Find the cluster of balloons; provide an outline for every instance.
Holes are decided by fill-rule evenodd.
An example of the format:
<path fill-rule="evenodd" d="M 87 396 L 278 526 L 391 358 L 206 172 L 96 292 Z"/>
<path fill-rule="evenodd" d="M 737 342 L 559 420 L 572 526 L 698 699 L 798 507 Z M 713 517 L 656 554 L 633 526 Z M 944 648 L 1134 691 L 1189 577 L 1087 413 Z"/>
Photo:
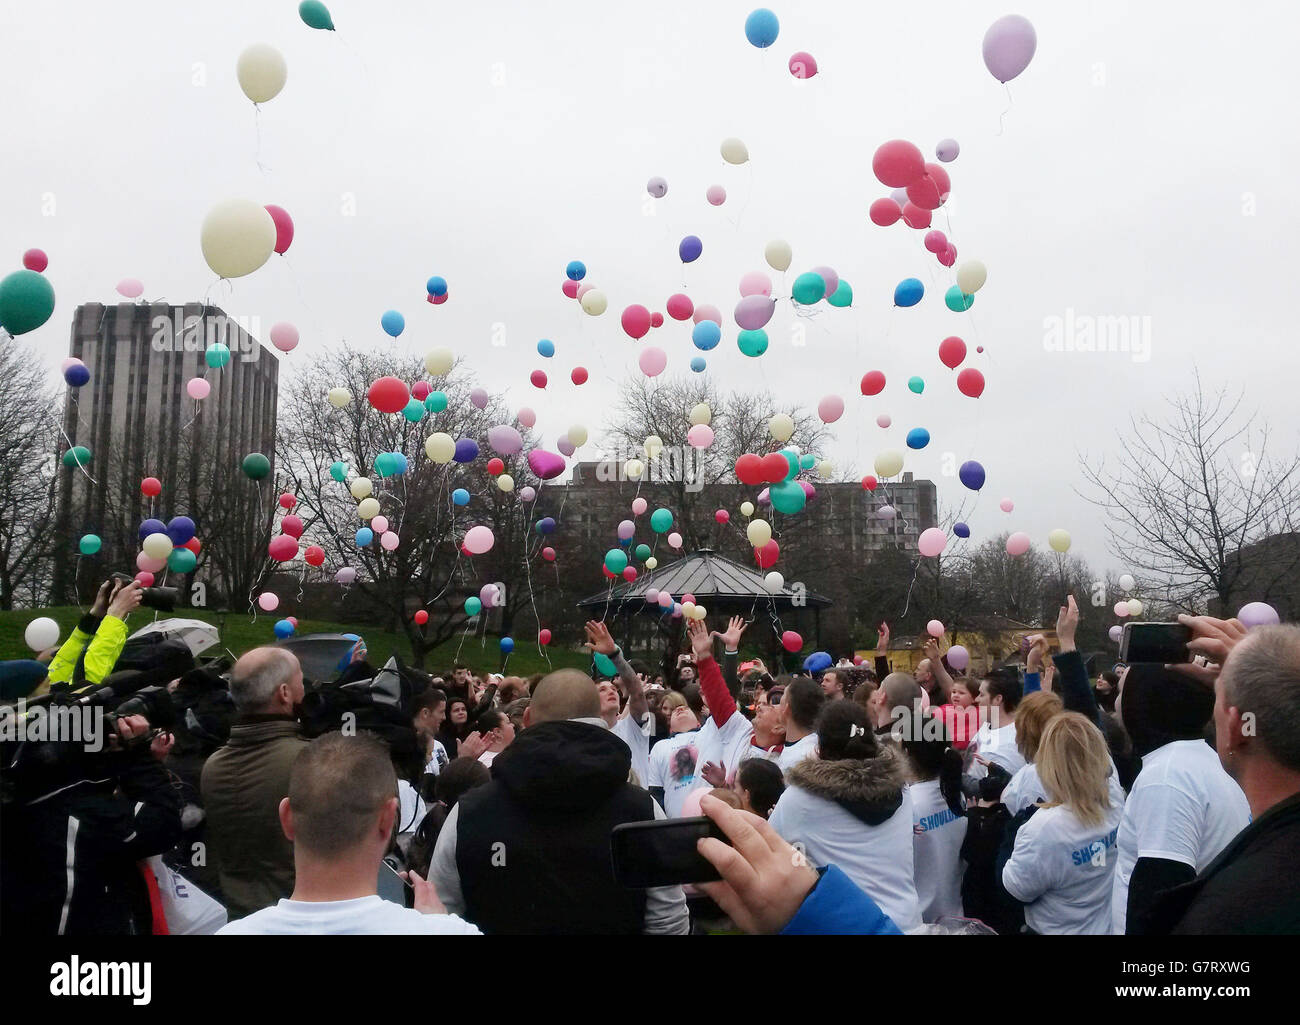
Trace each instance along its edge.
<path fill-rule="evenodd" d="M 448 298 L 448 285 L 445 278 L 436 275 L 429 278 L 426 283 L 427 303 L 438 305 L 445 303 Z"/>
<path fill-rule="evenodd" d="M 608 300 L 604 293 L 585 280 L 587 272 L 585 264 L 578 260 L 573 260 L 566 266 L 566 276 L 562 286 L 562 291 L 566 297 L 577 300 L 583 311 L 590 316 L 596 317 L 602 315 L 608 307 Z M 653 178 L 647 188 L 654 194 L 651 186 L 656 182 Z M 667 187 L 665 182 L 660 196 L 666 192 Z M 544 387 L 544 383 L 538 387 Z"/>
<path fill-rule="evenodd" d="M 164 570 L 184 574 L 194 570 L 202 546 L 196 535 L 196 524 L 188 516 L 176 516 L 166 522 L 152 517 L 141 522 L 138 533 L 142 548 L 135 559 L 138 571 L 136 578 L 143 586 L 153 586 L 156 574 Z M 83 538 L 82 552 L 85 553 L 85 538 Z"/>

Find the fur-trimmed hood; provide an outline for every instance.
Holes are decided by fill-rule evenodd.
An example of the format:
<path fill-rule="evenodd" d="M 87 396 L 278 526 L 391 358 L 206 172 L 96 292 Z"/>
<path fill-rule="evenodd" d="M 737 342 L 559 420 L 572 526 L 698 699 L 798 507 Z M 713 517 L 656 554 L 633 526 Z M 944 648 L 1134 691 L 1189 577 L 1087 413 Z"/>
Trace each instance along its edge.
<path fill-rule="evenodd" d="M 864 823 L 874 826 L 887 821 L 901 807 L 906 780 L 902 755 L 892 744 L 885 744 L 876 758 L 862 760 L 848 759 L 826 761 L 813 757 L 802 761 L 787 772 L 789 783 L 815 795 L 835 802 Z"/>

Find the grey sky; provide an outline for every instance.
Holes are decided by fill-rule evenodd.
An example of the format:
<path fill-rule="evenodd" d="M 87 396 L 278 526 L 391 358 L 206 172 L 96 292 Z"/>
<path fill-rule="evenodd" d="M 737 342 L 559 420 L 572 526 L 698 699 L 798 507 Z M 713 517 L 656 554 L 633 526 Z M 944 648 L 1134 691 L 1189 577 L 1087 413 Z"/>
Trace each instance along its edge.
<path fill-rule="evenodd" d="M 71 312 L 80 301 L 115 301 L 118 279 L 141 278 L 147 298 L 216 302 L 233 314 L 296 323 L 304 341 L 284 362 L 290 373 L 330 341 L 392 346 L 378 319 L 391 306 L 408 318 L 398 347 L 416 354 L 440 344 L 466 355 L 480 382 L 535 410 L 550 446 L 575 422 L 597 434 L 616 382 L 635 369 L 637 346 L 619 328 L 619 312 L 633 301 L 658 310 L 679 289 L 724 311 L 724 336 L 707 369 L 730 387 L 762 387 L 811 405 L 833 392 L 849 402 L 831 458 L 867 473 L 877 450 L 901 449 L 909 427 L 929 428 L 931 447 L 908 455 L 907 469 L 939 481 L 941 504 L 956 505 L 963 489 L 941 473 L 943 452 L 983 461 L 990 478 L 971 523 L 975 536 L 1023 528 L 1042 546 L 1054 526 L 1072 531 L 1075 553 L 1104 564 L 1105 524 L 1075 496 L 1077 453 L 1113 450 L 1113 426 L 1190 382 L 1194 364 L 1208 381 L 1244 385 L 1284 445 L 1294 447 L 1300 420 L 1294 396 L 1299 369 L 1292 314 L 1300 207 L 1296 194 L 1294 8 L 1284 4 L 981 2 L 776 4 L 782 35 L 763 53 L 747 44 L 741 26 L 753 3 L 420 2 L 328 0 L 338 33 L 313 32 L 299 21 L 296 1 L 24 3 L 0 2 L 0 72 L 6 80 L 6 158 L 0 168 L 6 271 L 30 245 L 46 249 L 60 305 L 34 336 L 53 375 L 66 349 Z M 950 313 L 941 300 L 952 276 L 921 248 L 920 233 L 870 224 L 866 207 L 886 190 L 870 172 L 873 149 L 888 138 L 910 138 L 927 154 L 947 135 L 960 141 L 948 218 L 959 256 L 983 259 L 990 275 L 969 316 Z M 731 313 L 742 273 L 763 268 L 764 243 L 779 236 L 794 247 L 791 273 L 829 264 L 855 288 L 855 306 L 799 321 L 783 302 L 769 326 L 773 346 L 757 361 L 738 353 Z M 198 249 L 199 224 L 214 202 L 236 196 L 285 206 L 297 224 L 293 248 L 251 276 L 217 286 Z M 1076 315 L 1151 317 L 1151 356 L 1045 352 L 1044 319 Z M 1007 99 L 979 56 L 986 26 L 1015 10 L 1038 28 L 1038 53 Z M 255 117 L 233 76 L 239 51 L 259 40 L 280 48 L 289 66 L 288 86 Z M 989 384 L 981 400 L 963 398 L 935 352 L 947 334 L 963 336 Z M 610 310 L 593 320 L 559 292 L 567 261 L 584 259 Z M 687 326 L 671 321 L 648 336 L 681 372 L 695 353 Z M 893 285 L 911 275 L 927 283 L 920 307 L 892 310 Z M 794 50 L 811 51 L 822 74 L 799 83 L 785 69 Z M 717 147 L 730 134 L 748 143 L 749 166 L 725 165 Z M 683 270 L 676 245 L 686 233 L 702 237 L 704 257 Z M 884 395 L 862 399 L 857 380 L 870 368 L 889 375 Z M 430 274 L 450 281 L 450 301 L 435 308 L 423 300 Z M 643 191 L 652 174 L 668 178 L 669 196 L 655 203 Z M 724 206 L 709 207 L 703 193 L 714 182 L 729 190 Z M 552 378 L 545 394 L 527 383 L 537 366 Z M 585 364 L 592 381 L 575 390 L 568 371 Z M 556 342 L 555 359 L 536 356 L 540 337 Z M 791 344 L 794 323 L 807 323 L 806 347 Z M 905 388 L 914 373 L 928 382 L 920 397 Z M 505 346 L 491 346 L 494 324 L 504 325 Z"/>

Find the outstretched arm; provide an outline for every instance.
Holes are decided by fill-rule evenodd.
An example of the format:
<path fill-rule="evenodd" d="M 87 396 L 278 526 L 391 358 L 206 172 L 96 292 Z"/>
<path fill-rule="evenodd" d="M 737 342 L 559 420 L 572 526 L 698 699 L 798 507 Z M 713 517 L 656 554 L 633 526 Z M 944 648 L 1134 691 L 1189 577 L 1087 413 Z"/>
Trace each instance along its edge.
<path fill-rule="evenodd" d="M 721 729 L 736 711 L 736 704 L 727 688 L 719 667 L 713 655 L 713 637 L 702 620 L 691 620 L 688 625 L 688 632 L 692 645 L 702 693 L 716 726 Z"/>
<path fill-rule="evenodd" d="M 606 625 L 602 622 L 593 620 L 584 624 L 587 637 L 586 647 L 591 651 L 603 654 L 613 662 L 628 694 L 626 711 L 639 725 L 649 710 L 641 680 L 623 656 L 620 648 L 615 643 Z"/>

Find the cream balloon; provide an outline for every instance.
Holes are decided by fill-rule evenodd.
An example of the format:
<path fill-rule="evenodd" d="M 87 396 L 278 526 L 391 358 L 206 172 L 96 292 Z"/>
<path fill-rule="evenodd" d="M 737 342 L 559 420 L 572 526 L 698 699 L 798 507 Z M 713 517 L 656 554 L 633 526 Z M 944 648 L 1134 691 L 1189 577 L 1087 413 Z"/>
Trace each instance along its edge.
<path fill-rule="evenodd" d="M 785 272 L 792 263 L 792 250 L 790 244 L 783 240 L 777 239 L 769 242 L 765 248 L 765 258 L 768 264 L 777 271 Z"/>
<path fill-rule="evenodd" d="M 357 512 L 360 519 L 367 521 L 371 520 L 379 514 L 380 510 L 380 504 L 374 497 L 365 497 L 358 505 Z"/>
<path fill-rule="evenodd" d="M 748 540 L 753 547 L 760 548 L 767 544 L 772 538 L 772 532 L 770 524 L 764 519 L 754 519 L 748 524 L 746 532 Z"/>
<path fill-rule="evenodd" d="M 582 425 L 572 425 L 567 432 L 567 437 L 570 442 L 575 448 L 580 447 L 585 444 L 588 439 L 588 432 L 586 427 Z"/>
<path fill-rule="evenodd" d="M 446 348 L 436 348 L 427 353 L 424 361 L 426 370 L 431 376 L 441 376 L 446 374 L 451 370 L 454 363 L 454 356 L 451 350 Z"/>
<path fill-rule="evenodd" d="M 277 235 L 275 224 L 266 209 L 250 200 L 232 199 L 221 202 L 211 209 L 202 224 L 200 242 L 202 253 L 209 267 L 221 278 L 236 278 L 252 273 L 264 265 L 274 251 Z"/>
<path fill-rule="evenodd" d="M 658 564 L 657 560 L 654 556 L 650 556 L 645 561 L 644 565 L 647 570 L 652 570 L 656 568 Z"/>
<path fill-rule="evenodd" d="M 584 294 L 580 300 L 582 308 L 586 313 L 592 316 L 599 316 L 605 312 L 608 304 L 605 294 L 599 290 L 593 288 Z"/>
<path fill-rule="evenodd" d="M 1132 598 L 1127 601 L 1127 607 L 1129 615 L 1135 617 L 1142 614 L 1144 607 L 1143 603 L 1138 598 Z"/>
<path fill-rule="evenodd" d="M 508 493 L 513 491 L 515 487 L 515 482 L 512 476 L 508 474 L 501 474 L 496 478 L 497 486 L 502 492 Z"/>
<path fill-rule="evenodd" d="M 643 445 L 643 449 L 647 457 L 652 460 L 658 458 L 663 448 L 664 443 L 660 437 L 656 435 L 650 435 L 646 439 Z"/>
<path fill-rule="evenodd" d="M 691 425 L 709 425 L 711 422 L 711 410 L 707 403 L 701 402 L 694 406 L 690 413 L 689 418 Z"/>
<path fill-rule="evenodd" d="M 328 396 L 328 400 L 331 405 L 336 408 L 342 408 L 350 404 L 353 398 L 351 394 L 347 389 L 340 387 L 329 389 Z"/>
<path fill-rule="evenodd" d="M 956 283 L 964 294 L 971 295 L 978 291 L 986 282 L 987 272 L 984 264 L 977 260 L 969 260 L 964 262 L 957 268 L 956 277 Z"/>
<path fill-rule="evenodd" d="M 1071 545 L 1071 535 L 1065 529 L 1057 528 L 1049 532 L 1048 539 L 1049 546 L 1056 552 L 1064 553 L 1068 551 Z"/>
<path fill-rule="evenodd" d="M 689 619 L 693 619 L 696 606 L 695 602 L 683 602 L 681 606 L 683 615 Z"/>
<path fill-rule="evenodd" d="M 247 97 L 256 104 L 267 102 L 279 94 L 287 81 L 287 66 L 283 56 L 278 50 L 268 44 L 260 43 L 249 46 L 240 55 L 237 62 L 236 72 L 239 85 Z"/>
<path fill-rule="evenodd" d="M 755 510 L 753 503 L 749 501 L 743 501 L 740 507 L 741 514 L 747 517 L 752 516 Z"/>
<path fill-rule="evenodd" d="M 373 484 L 369 478 L 362 476 L 354 479 L 350 485 L 350 492 L 354 498 L 359 501 L 368 497 L 373 494 Z"/>
<path fill-rule="evenodd" d="M 440 432 L 432 435 L 426 439 L 425 446 L 426 453 L 429 459 L 438 464 L 445 464 L 451 462 L 455 453 L 455 441 L 448 434 Z"/>
<path fill-rule="evenodd" d="M 720 146 L 720 154 L 726 162 L 735 165 L 745 164 L 749 159 L 749 153 L 744 142 L 738 138 L 730 137 L 723 140 Z"/>
<path fill-rule="evenodd" d="M 904 463 L 902 454 L 897 451 L 889 450 L 878 454 L 874 461 L 874 468 L 878 477 L 883 478 L 893 477 L 901 471 Z"/>
<path fill-rule="evenodd" d="M 146 556 L 155 559 L 166 559 L 171 553 L 174 546 L 169 536 L 164 533 L 158 532 L 147 535 L 142 544 L 142 548 Z"/>
<path fill-rule="evenodd" d="M 640 479 L 645 469 L 644 463 L 636 459 L 630 459 L 624 465 L 624 469 L 626 477 L 631 480 L 635 480 Z"/>
<path fill-rule="evenodd" d="M 701 605 L 697 605 L 694 611 L 693 618 L 697 620 L 702 621 L 707 617 L 707 609 Z"/>
<path fill-rule="evenodd" d="M 774 439 L 779 442 L 787 442 L 794 432 L 795 425 L 791 415 L 780 413 L 772 417 L 769 423 L 769 432 Z"/>

